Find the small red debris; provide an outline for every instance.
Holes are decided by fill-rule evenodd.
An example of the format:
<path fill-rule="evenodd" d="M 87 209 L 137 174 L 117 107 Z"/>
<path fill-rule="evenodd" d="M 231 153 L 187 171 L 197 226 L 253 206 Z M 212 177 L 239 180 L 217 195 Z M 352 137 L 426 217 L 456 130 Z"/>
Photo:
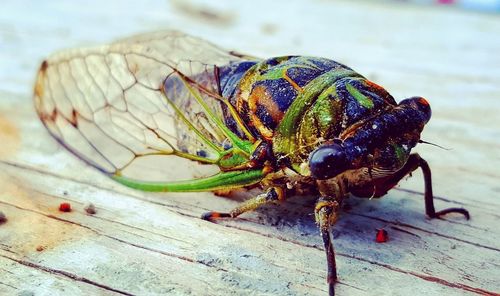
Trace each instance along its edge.
<path fill-rule="evenodd" d="M 37 246 L 36 251 L 40 252 L 44 250 L 45 248 L 46 247 L 39 245 L 41 246 Z"/>
<path fill-rule="evenodd" d="M 59 206 L 59 211 L 64 212 L 69 212 L 71 211 L 71 207 L 70 203 L 61 203 Z"/>
<path fill-rule="evenodd" d="M 377 243 L 383 243 L 387 242 L 388 238 L 388 234 L 386 230 L 382 229 L 377 229 L 376 240 Z"/>

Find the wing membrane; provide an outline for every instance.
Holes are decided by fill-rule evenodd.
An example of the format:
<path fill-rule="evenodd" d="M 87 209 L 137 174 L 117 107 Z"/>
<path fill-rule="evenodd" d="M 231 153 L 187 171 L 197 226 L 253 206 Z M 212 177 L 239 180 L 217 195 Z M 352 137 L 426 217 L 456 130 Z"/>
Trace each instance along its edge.
<path fill-rule="evenodd" d="M 223 115 L 222 105 L 225 99 L 220 97 L 217 68 L 239 60 L 238 56 L 226 52 L 202 40 L 173 31 L 140 35 L 118 41 L 109 45 L 85 49 L 70 50 L 53 55 L 41 65 L 35 88 L 35 107 L 41 119 L 53 136 L 72 152 L 90 164 L 109 175 L 121 175 L 147 181 L 166 178 L 161 174 L 170 169 L 169 164 L 159 160 L 158 156 L 175 156 L 211 165 L 219 159 L 230 141 L 221 126 Z"/>

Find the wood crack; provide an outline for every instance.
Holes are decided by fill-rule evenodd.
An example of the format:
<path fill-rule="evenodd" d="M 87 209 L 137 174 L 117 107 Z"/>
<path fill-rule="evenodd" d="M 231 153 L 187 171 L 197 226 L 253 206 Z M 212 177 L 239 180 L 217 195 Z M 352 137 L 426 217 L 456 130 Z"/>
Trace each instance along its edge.
<path fill-rule="evenodd" d="M 70 279 L 88 284 L 113 292 L 123 295 L 133 296 L 134 294 L 129 293 L 125 291 L 119 290 L 109 286 L 93 281 L 84 277 L 79 276 L 66 271 L 51 268 L 34 263 L 29 261 L 12 258 L 4 255 L 0 254 L 0 256 L 7 259 L 28 267 L 48 273 L 65 277 Z"/>
<path fill-rule="evenodd" d="M 116 224 L 145 232 L 151 234 L 164 238 L 171 240 L 174 240 L 180 242 L 189 244 L 189 242 L 184 240 L 169 236 L 156 232 L 152 231 L 142 228 L 127 224 L 117 221 L 115 221 L 105 218 L 94 215 L 94 216 L 91 217 L 101 220 L 106 221 L 110 223 Z M 137 234 L 130 232 L 132 234 L 137 235 Z"/>
<path fill-rule="evenodd" d="M 347 286 L 361 291 L 366 292 L 367 292 L 367 290 L 360 288 L 351 284 L 348 284 L 340 280 L 337 280 L 337 282 L 338 284 Z"/>
<path fill-rule="evenodd" d="M 18 290 L 18 288 L 9 284 L 5 283 L 0 281 L 0 285 L 3 285 L 9 287 L 13 289 Z"/>
<path fill-rule="evenodd" d="M 391 226 L 391 229 L 395 229 L 394 230 L 409 234 L 416 237 L 420 238 L 420 236 L 416 234 L 406 230 L 393 226 Z"/>

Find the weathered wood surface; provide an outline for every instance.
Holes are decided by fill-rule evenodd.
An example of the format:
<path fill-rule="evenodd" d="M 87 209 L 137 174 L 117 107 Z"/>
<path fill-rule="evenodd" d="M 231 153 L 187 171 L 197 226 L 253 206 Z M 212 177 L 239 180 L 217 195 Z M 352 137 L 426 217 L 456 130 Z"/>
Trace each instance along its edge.
<path fill-rule="evenodd" d="M 346 1 L 301 1 L 282 3 L 267 1 L 251 1 L 258 9 L 245 2 L 224 1 L 210 4 L 199 2 L 110 1 L 79 4 L 54 0 L 51 4 L 3 1 L 0 16 L 0 208 L 9 220 L 0 226 L 0 295 L 174 294 L 214 295 L 227 294 L 277 295 L 326 295 L 324 252 L 312 215 L 312 198 L 294 198 L 282 207 L 268 207 L 235 220 L 212 224 L 197 218 L 206 210 L 231 210 L 241 199 L 216 197 L 212 194 L 150 194 L 127 189 L 107 179 L 65 151 L 47 133 L 34 113 L 31 95 L 34 75 L 41 60 L 56 49 L 100 43 L 136 32 L 175 28 L 203 37 L 227 48 L 262 56 L 296 53 L 329 57 L 345 63 L 384 86 L 397 98 L 421 95 L 431 100 L 434 115 L 423 135 L 424 139 L 452 149 L 448 151 L 426 145 L 417 149 L 430 163 L 433 171 L 437 208 L 463 206 L 470 210 L 472 218 L 469 222 L 457 215 L 431 221 L 425 217 L 423 207 L 423 182 L 419 171 L 381 200 L 348 199 L 348 205 L 334 231 L 340 282 L 337 286 L 338 295 L 433 295 L 494 294 L 500 292 L 500 118 L 500 18 L 496 16 L 433 8 Z M 376 228 L 385 228 L 390 234 L 389 242 L 377 245 L 374 240 Z M 97 205 L 97 215 L 89 216 L 82 210 L 86 201 Z M 75 209 L 70 214 L 57 211 L 60 202 L 70 202 Z"/>

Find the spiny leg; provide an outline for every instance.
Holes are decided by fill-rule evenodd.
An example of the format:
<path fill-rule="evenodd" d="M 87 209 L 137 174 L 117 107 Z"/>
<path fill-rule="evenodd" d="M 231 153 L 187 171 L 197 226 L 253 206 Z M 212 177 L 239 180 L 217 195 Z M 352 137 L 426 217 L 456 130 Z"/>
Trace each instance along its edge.
<path fill-rule="evenodd" d="M 319 228 L 321 236 L 323 240 L 325 250 L 327 259 L 327 281 L 329 288 L 329 295 L 331 296 L 335 294 L 334 286 L 337 279 L 336 263 L 335 258 L 335 253 L 331 236 L 331 226 L 335 223 L 340 206 L 338 202 L 334 198 L 326 197 L 320 197 L 317 202 L 315 208 L 315 218 Z"/>
<path fill-rule="evenodd" d="M 459 213 L 464 215 L 468 221 L 470 217 L 469 212 L 463 208 L 449 208 L 436 212 L 434 205 L 434 198 L 432 188 L 432 184 L 431 171 L 427 162 L 417 154 L 411 154 L 403 167 L 392 176 L 376 184 L 377 195 L 380 196 L 384 194 L 396 185 L 403 178 L 420 167 L 422 170 L 424 178 L 425 189 L 424 196 L 426 214 L 431 218 L 438 218 L 443 215 L 450 213 Z"/>
<path fill-rule="evenodd" d="M 201 218 L 205 220 L 212 221 L 218 218 L 234 218 L 240 215 L 245 212 L 254 210 L 258 208 L 263 205 L 272 203 L 276 204 L 280 201 L 283 201 L 285 198 L 285 189 L 278 187 L 270 187 L 267 191 L 252 198 L 244 202 L 234 209 L 227 213 L 215 212 L 208 212 L 203 214 Z"/>

